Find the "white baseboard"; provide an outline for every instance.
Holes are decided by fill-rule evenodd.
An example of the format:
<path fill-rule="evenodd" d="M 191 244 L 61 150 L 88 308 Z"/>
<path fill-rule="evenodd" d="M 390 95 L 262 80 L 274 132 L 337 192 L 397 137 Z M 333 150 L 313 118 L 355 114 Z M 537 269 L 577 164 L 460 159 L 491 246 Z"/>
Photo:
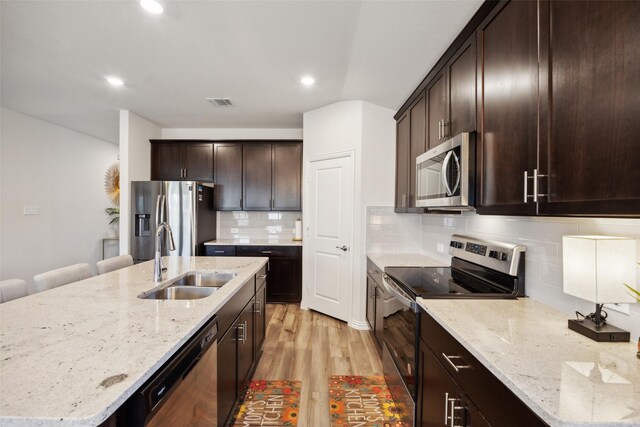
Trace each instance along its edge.
<path fill-rule="evenodd" d="M 348 322 L 348 326 L 354 329 L 359 330 L 371 330 L 367 321 L 360 321 L 352 320 Z"/>

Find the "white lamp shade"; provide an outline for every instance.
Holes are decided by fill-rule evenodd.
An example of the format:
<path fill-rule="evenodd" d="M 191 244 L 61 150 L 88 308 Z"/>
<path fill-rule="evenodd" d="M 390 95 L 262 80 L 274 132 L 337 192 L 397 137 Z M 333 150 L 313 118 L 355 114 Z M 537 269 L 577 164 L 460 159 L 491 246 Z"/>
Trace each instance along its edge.
<path fill-rule="evenodd" d="M 624 285 L 625 283 L 632 287 L 636 287 L 636 240 L 631 238 L 604 236 L 563 236 L 563 288 L 565 293 L 599 304 L 608 303 L 631 303 L 636 301 Z"/>

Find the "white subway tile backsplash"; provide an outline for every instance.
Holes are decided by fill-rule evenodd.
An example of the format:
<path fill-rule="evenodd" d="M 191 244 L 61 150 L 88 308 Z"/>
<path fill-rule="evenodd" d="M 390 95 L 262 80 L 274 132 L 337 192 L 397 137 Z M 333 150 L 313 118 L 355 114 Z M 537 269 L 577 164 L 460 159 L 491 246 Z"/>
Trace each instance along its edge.
<path fill-rule="evenodd" d="M 452 234 L 466 234 L 487 239 L 521 244 L 527 246 L 526 263 L 526 292 L 528 296 L 566 312 L 572 317 L 578 304 L 587 304 L 584 309 L 588 310 L 592 304 L 565 294 L 562 289 L 562 235 L 588 234 L 609 235 L 633 237 L 637 239 L 637 255 L 640 260 L 640 219 L 581 218 L 481 216 L 471 212 L 462 215 L 416 214 L 396 214 L 392 207 L 367 207 L 367 252 L 410 252 L 421 253 L 440 260 L 448 260 L 448 245 Z M 630 304 L 630 316 L 620 313 L 610 314 L 613 324 L 631 331 L 634 337 L 640 336 L 640 304 Z M 438 252 L 438 245 L 444 245 L 446 253 Z"/>
<path fill-rule="evenodd" d="M 301 218 L 301 212 L 268 212 L 244 211 L 222 212 L 217 212 L 218 230 L 217 239 L 277 239 L 288 240 L 293 238 L 295 223 L 296 220 Z"/>

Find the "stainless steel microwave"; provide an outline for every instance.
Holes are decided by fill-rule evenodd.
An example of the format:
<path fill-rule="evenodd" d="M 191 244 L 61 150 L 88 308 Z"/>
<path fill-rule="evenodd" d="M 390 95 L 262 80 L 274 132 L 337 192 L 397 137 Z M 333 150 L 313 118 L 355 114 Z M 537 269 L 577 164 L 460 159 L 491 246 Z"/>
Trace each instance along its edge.
<path fill-rule="evenodd" d="M 444 210 L 473 210 L 475 205 L 475 166 L 476 162 L 475 149 L 475 133 L 461 133 L 417 157 L 416 162 L 416 206 Z"/>

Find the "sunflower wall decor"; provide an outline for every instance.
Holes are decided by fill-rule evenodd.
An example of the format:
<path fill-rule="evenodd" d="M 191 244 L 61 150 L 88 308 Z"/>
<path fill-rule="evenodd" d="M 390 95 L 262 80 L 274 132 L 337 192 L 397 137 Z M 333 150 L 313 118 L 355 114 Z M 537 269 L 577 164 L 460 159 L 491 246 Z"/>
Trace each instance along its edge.
<path fill-rule="evenodd" d="M 110 219 L 109 224 L 115 224 L 119 223 L 119 207 L 120 185 L 120 176 L 119 163 L 115 162 L 107 168 L 105 175 L 104 182 L 106 193 L 113 206 L 104 210 L 109 215 Z"/>

